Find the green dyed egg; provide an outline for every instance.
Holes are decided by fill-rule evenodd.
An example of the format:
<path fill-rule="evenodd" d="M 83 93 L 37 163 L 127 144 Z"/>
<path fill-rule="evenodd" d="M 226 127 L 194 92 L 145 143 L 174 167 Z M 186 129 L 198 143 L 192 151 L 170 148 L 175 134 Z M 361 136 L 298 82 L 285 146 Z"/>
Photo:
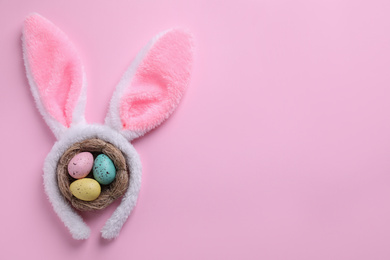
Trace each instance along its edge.
<path fill-rule="evenodd" d="M 94 162 L 93 169 L 93 175 L 96 180 L 101 184 L 106 185 L 111 183 L 115 178 L 116 174 L 116 170 L 115 166 L 113 162 L 108 156 L 104 154 L 99 154 L 96 158 Z"/>

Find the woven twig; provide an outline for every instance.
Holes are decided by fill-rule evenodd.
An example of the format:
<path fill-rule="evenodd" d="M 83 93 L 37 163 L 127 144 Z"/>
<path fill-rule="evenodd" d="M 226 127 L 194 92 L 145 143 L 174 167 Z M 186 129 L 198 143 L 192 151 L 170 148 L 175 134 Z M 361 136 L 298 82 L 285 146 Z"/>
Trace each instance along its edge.
<path fill-rule="evenodd" d="M 76 143 L 69 147 L 61 157 L 57 166 L 57 176 L 58 186 L 61 193 L 71 204 L 75 208 L 81 211 L 88 211 L 102 209 L 106 207 L 124 194 L 128 187 L 129 177 L 128 167 L 127 167 L 125 158 L 120 150 L 111 144 L 100 139 L 89 139 L 78 143 Z M 95 159 L 97 155 L 102 153 L 108 156 L 114 163 L 116 170 L 116 176 L 113 182 L 108 185 L 101 185 L 102 190 L 100 196 L 96 199 L 92 201 L 83 201 L 72 195 L 69 186 L 75 179 L 68 174 L 68 163 L 75 155 L 82 152 L 91 152 Z M 93 178 L 92 172 L 86 177 Z"/>

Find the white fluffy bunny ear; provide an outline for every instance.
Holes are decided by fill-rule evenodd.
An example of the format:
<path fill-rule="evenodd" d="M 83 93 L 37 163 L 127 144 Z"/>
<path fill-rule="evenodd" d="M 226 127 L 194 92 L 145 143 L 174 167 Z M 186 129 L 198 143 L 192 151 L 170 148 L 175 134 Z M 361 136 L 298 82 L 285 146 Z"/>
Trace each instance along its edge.
<path fill-rule="evenodd" d="M 47 123 L 57 138 L 57 140 L 70 125 L 85 122 L 84 114 L 86 99 L 86 82 L 81 61 L 77 53 L 75 48 L 64 33 L 48 20 L 37 14 L 31 14 L 25 21 L 23 31 L 23 48 L 26 71 L 30 86 L 38 108 Z"/>
<path fill-rule="evenodd" d="M 181 30 L 174 29 L 160 34 L 151 40 L 147 45 L 138 55 L 132 64 L 124 74 L 115 91 L 111 101 L 109 110 L 106 120 L 106 124 L 119 131 L 128 139 L 131 140 L 143 135 L 160 124 L 169 117 L 178 104 L 189 82 L 190 74 L 193 58 L 193 47 L 191 35 Z"/>

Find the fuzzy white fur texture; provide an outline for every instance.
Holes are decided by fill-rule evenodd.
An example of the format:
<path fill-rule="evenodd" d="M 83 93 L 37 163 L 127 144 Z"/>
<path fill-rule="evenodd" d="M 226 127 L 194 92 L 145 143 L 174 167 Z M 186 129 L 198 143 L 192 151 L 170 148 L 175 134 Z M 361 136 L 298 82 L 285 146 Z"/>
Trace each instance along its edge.
<path fill-rule="evenodd" d="M 30 87 L 33 96 L 37 107 L 39 111 L 43 117 L 45 121 L 57 139 L 61 137 L 67 129 L 64 125 L 59 122 L 52 116 L 45 109 L 39 93 L 38 88 L 31 71 L 27 56 L 27 51 L 24 34 L 22 36 L 22 43 L 24 64 L 26 69 L 26 74 Z M 85 119 L 84 115 L 86 104 L 87 82 L 83 67 L 83 83 L 81 88 L 80 95 L 78 98 L 77 104 L 73 112 L 72 123 L 73 124 L 85 123 Z"/>
<path fill-rule="evenodd" d="M 85 224 L 83 220 L 63 197 L 58 189 L 56 173 L 57 164 L 62 154 L 73 144 L 91 138 L 98 138 L 111 143 L 124 153 L 131 174 L 128 189 L 122 199 L 121 203 L 106 223 L 102 230 L 102 237 L 106 239 L 111 239 L 117 237 L 122 227 L 136 203 L 141 183 L 141 177 L 142 169 L 140 159 L 134 147 L 118 132 L 107 126 L 101 125 L 93 125 L 79 124 L 68 129 L 62 137 L 55 144 L 45 160 L 44 167 L 44 184 L 46 193 L 55 211 L 68 229 L 75 239 L 88 239 L 90 232 L 89 227 Z"/>
<path fill-rule="evenodd" d="M 123 130 L 122 122 L 120 116 L 120 102 L 123 95 L 126 90 L 129 86 L 136 72 L 139 65 L 157 40 L 167 32 L 164 32 L 157 35 L 151 40 L 148 43 L 137 55 L 134 60 L 126 71 L 123 75 L 114 92 L 112 97 L 107 115 L 105 120 L 105 124 L 110 126 L 115 129 L 119 131 L 130 141 L 144 135 L 146 132 L 139 132 L 127 130 Z"/>

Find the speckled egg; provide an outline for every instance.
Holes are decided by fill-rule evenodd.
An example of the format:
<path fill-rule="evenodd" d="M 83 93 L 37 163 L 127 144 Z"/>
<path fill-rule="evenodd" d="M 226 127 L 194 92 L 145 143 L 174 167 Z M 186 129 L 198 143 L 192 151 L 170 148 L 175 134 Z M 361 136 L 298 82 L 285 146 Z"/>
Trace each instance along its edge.
<path fill-rule="evenodd" d="M 75 181 L 71 183 L 70 188 L 71 193 L 77 198 L 84 201 L 92 201 L 98 198 L 101 192 L 101 187 L 99 183 L 95 180 L 90 178 L 84 178 Z"/>
<path fill-rule="evenodd" d="M 94 160 L 92 154 L 88 152 L 83 152 L 74 156 L 70 161 L 68 165 L 68 172 L 70 176 L 76 179 L 80 179 L 86 177 L 90 172 L 92 168 Z"/>
<path fill-rule="evenodd" d="M 101 184 L 106 185 L 111 183 L 115 178 L 116 174 L 116 170 L 115 166 L 113 162 L 108 156 L 104 154 L 99 154 L 96 158 L 93 165 L 93 175 L 96 180 Z"/>

